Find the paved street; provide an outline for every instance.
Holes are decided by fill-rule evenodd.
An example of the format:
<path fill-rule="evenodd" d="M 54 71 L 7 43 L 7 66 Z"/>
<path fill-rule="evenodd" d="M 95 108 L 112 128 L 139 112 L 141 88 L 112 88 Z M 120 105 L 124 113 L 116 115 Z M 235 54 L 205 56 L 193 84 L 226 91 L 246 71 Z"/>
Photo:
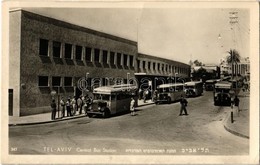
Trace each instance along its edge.
<path fill-rule="evenodd" d="M 213 94 L 210 92 L 204 92 L 203 96 L 188 99 L 188 116 L 178 116 L 180 107 L 179 103 L 156 105 L 150 105 L 138 108 L 137 115 L 133 116 L 126 114 L 115 116 L 107 119 L 95 118 L 81 118 L 68 121 L 38 125 L 9 127 L 10 147 L 17 147 L 17 151 L 9 152 L 12 154 L 118 154 L 160 154 L 183 155 L 244 155 L 249 154 L 249 140 L 233 135 L 225 130 L 222 123 L 224 119 L 230 111 L 230 107 L 219 107 L 213 106 Z"/>

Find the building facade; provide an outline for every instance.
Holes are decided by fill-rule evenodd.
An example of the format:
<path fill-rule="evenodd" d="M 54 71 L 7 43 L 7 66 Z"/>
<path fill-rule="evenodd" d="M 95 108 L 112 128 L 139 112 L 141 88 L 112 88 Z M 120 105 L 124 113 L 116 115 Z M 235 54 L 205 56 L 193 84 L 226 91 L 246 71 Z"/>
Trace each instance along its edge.
<path fill-rule="evenodd" d="M 9 115 L 20 116 L 41 113 L 50 111 L 51 93 L 54 95 L 53 91 L 55 91 L 65 98 L 81 95 L 84 90 L 88 91 L 96 86 L 116 84 L 117 83 L 126 83 L 128 77 L 134 77 L 136 73 L 140 73 L 166 75 L 178 72 L 182 76 L 188 76 L 188 65 L 173 61 L 161 59 L 144 55 L 138 54 L 137 42 L 82 27 L 72 24 L 19 9 L 10 11 L 9 64 Z"/>

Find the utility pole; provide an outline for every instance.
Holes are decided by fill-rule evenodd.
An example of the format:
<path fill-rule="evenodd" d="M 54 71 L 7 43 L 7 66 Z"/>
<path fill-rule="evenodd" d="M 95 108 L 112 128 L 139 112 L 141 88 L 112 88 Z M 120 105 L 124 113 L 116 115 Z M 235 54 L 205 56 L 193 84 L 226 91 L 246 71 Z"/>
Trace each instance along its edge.
<path fill-rule="evenodd" d="M 234 44 L 234 48 L 236 48 L 236 38 L 235 31 L 234 27 L 235 27 L 234 25 L 238 23 L 238 12 L 229 12 L 230 16 L 229 18 L 230 18 L 231 29 L 233 34 L 233 39 L 232 37 Z M 236 63 L 234 67 L 234 51 L 231 52 L 232 64 L 232 80 L 234 76 L 234 73 L 233 73 L 235 69 L 236 81 L 236 93 L 237 91 L 237 85 L 238 87 L 237 80 L 237 72 L 238 70 L 237 65 Z"/>
<path fill-rule="evenodd" d="M 235 27 L 234 25 L 238 23 L 238 12 L 234 11 L 233 12 L 229 12 L 230 16 L 229 15 L 230 21 L 231 22 L 229 22 L 231 26 L 232 34 L 232 39 L 234 43 L 234 48 L 236 48 L 236 40 L 235 31 L 234 27 Z M 234 54 L 235 53 L 231 50 L 231 51 L 232 67 L 231 65 L 232 69 L 231 67 L 232 71 L 232 80 L 234 76 L 234 60 L 233 62 L 234 58 L 233 60 Z M 236 71 L 236 76 L 237 74 L 237 69 Z"/>

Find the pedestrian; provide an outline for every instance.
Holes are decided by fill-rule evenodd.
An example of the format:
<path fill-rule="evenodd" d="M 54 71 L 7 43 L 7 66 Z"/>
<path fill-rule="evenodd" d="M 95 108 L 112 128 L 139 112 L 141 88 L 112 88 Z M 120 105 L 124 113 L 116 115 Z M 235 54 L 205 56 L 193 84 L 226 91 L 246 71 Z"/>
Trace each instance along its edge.
<path fill-rule="evenodd" d="M 181 98 L 180 103 L 181 105 L 180 112 L 179 116 L 182 116 L 183 115 L 182 112 L 184 111 L 185 114 L 184 115 L 188 115 L 186 108 L 186 107 L 188 103 L 188 102 L 182 95 Z"/>
<path fill-rule="evenodd" d="M 54 99 L 53 98 L 51 105 L 52 112 L 51 115 L 51 120 L 55 120 L 56 114 L 56 107 L 57 107 Z"/>
<path fill-rule="evenodd" d="M 82 102 L 81 95 L 77 100 L 77 108 L 79 112 L 80 115 L 82 112 Z"/>
<path fill-rule="evenodd" d="M 67 115 L 67 117 L 72 116 L 71 109 L 71 101 L 69 97 L 66 103 Z"/>
<path fill-rule="evenodd" d="M 131 116 L 135 116 L 135 101 L 132 97 L 131 99 L 130 106 Z"/>
<path fill-rule="evenodd" d="M 76 97 L 75 95 L 71 101 L 72 111 L 72 115 L 74 116 L 75 115 L 77 110 L 77 108 L 76 104 L 77 106 L 76 102 L 77 104 Z"/>
<path fill-rule="evenodd" d="M 143 96 L 143 90 L 142 92 L 141 87 L 138 92 L 138 99 L 141 100 Z"/>
<path fill-rule="evenodd" d="M 234 99 L 234 105 L 235 105 L 238 116 L 239 116 L 239 110 L 240 112 L 239 107 L 239 103 L 240 101 L 237 95 L 236 95 Z"/>
<path fill-rule="evenodd" d="M 63 96 L 60 101 L 61 111 L 62 115 L 61 113 L 61 118 L 65 117 L 65 102 Z"/>
<path fill-rule="evenodd" d="M 146 101 L 148 98 L 149 91 L 146 89 L 145 91 L 144 89 L 143 95 L 144 103 L 146 103 Z"/>

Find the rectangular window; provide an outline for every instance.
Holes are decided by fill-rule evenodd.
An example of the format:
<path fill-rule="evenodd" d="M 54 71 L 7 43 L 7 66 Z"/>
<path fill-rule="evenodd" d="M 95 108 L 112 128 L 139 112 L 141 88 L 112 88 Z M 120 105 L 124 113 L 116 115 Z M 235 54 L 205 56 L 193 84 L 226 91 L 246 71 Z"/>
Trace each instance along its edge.
<path fill-rule="evenodd" d="M 105 50 L 103 50 L 103 63 L 106 64 L 107 64 L 107 56 L 108 58 L 107 53 L 109 53 Z"/>
<path fill-rule="evenodd" d="M 61 86 L 61 77 L 52 77 L 52 86 L 54 87 Z"/>
<path fill-rule="evenodd" d="M 120 66 L 121 64 L 121 54 L 119 53 L 117 53 L 117 65 Z"/>
<path fill-rule="evenodd" d="M 38 76 L 38 86 L 41 87 L 48 87 L 49 86 L 48 77 L 49 76 Z"/>
<path fill-rule="evenodd" d="M 148 68 L 150 71 L 151 66 L 151 62 L 148 62 Z"/>
<path fill-rule="evenodd" d="M 145 66 L 145 63 L 147 62 L 143 61 L 143 69 L 147 68 Z"/>
<path fill-rule="evenodd" d="M 76 49 L 76 60 L 82 60 L 82 46 L 78 46 L 77 44 Z"/>
<path fill-rule="evenodd" d="M 61 53 L 60 54 L 61 51 L 61 43 L 59 42 L 53 41 L 53 57 L 60 58 L 61 56 L 60 57 Z"/>
<path fill-rule="evenodd" d="M 165 65 L 165 70 L 167 73 L 168 69 L 168 65 Z"/>
<path fill-rule="evenodd" d="M 72 77 L 64 77 L 64 86 L 67 87 L 72 87 L 73 86 L 72 81 Z"/>
<path fill-rule="evenodd" d="M 100 50 L 98 49 L 94 49 L 94 60 L 95 62 L 99 62 L 99 58 L 100 60 L 99 55 Z"/>
<path fill-rule="evenodd" d="M 115 53 L 114 52 L 110 52 L 110 64 L 116 64 L 114 63 L 115 57 Z"/>
<path fill-rule="evenodd" d="M 140 60 L 137 60 L 137 68 L 140 68 Z"/>
<path fill-rule="evenodd" d="M 153 62 L 153 70 L 157 69 L 156 68 L 156 64 L 157 63 Z"/>
<path fill-rule="evenodd" d="M 86 61 L 91 62 L 91 48 L 87 47 L 86 48 L 86 56 L 85 54 L 86 58 L 85 57 Z"/>
<path fill-rule="evenodd" d="M 160 63 L 158 63 L 158 71 L 160 71 Z"/>
<path fill-rule="evenodd" d="M 48 56 L 48 40 L 44 39 L 40 39 L 40 46 L 39 55 L 46 56 Z"/>
<path fill-rule="evenodd" d="M 164 71 L 164 64 L 162 64 L 162 71 Z"/>
<path fill-rule="evenodd" d="M 133 63 L 133 57 L 134 56 L 130 55 L 130 62 L 129 63 L 131 67 L 134 66 Z"/>
<path fill-rule="evenodd" d="M 68 59 L 72 59 L 72 45 L 70 44 L 65 44 L 65 58 Z"/>
<path fill-rule="evenodd" d="M 124 57 L 123 62 L 124 60 L 123 64 L 124 66 L 128 66 L 127 65 L 128 58 L 127 60 L 128 57 L 127 54 L 124 54 L 123 57 Z"/>

